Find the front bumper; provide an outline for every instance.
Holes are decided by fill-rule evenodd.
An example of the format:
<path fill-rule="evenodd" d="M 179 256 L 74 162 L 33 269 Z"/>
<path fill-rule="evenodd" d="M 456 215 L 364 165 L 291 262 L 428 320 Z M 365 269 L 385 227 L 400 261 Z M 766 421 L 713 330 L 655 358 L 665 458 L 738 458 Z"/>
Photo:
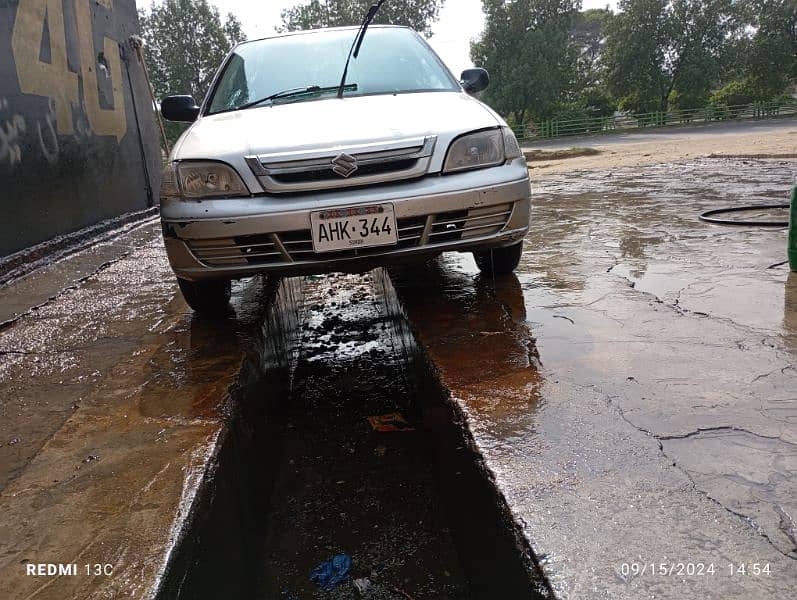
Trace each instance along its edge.
<path fill-rule="evenodd" d="M 430 176 L 413 182 L 323 193 L 286 196 L 260 196 L 248 198 L 201 201 L 170 201 L 161 207 L 165 246 L 172 267 L 178 277 L 190 280 L 245 277 L 264 272 L 285 275 L 334 271 L 363 271 L 376 265 L 444 252 L 509 245 L 522 239 L 528 231 L 530 212 L 530 189 L 525 160 L 520 159 L 499 167 L 449 176 Z M 386 202 L 393 203 L 398 225 L 399 242 L 397 246 L 314 254 L 310 234 L 310 213 L 321 209 Z"/>

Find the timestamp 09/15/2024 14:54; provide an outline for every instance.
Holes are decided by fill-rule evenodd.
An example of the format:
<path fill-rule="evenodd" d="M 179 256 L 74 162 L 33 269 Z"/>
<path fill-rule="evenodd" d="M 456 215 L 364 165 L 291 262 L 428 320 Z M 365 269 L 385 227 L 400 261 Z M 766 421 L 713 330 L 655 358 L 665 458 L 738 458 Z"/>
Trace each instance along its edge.
<path fill-rule="evenodd" d="M 736 563 L 730 562 L 625 562 L 620 565 L 619 572 L 622 577 L 659 576 L 684 576 L 688 577 L 711 576 L 737 576 L 772 577 L 772 570 L 770 564 L 763 562 Z"/>

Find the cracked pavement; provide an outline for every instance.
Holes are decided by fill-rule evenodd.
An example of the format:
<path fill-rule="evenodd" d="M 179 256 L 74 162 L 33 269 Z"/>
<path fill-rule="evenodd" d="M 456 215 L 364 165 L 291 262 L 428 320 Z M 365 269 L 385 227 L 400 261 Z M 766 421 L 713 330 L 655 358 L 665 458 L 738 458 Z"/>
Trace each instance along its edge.
<path fill-rule="evenodd" d="M 791 598 L 797 592 L 797 279 L 784 264 L 786 230 L 716 227 L 698 221 L 700 212 L 725 205 L 785 203 L 797 174 L 795 160 L 710 160 L 546 175 L 533 183 L 532 228 L 517 276 L 492 280 L 481 277 L 469 257 L 447 257 L 421 277 L 393 281 L 419 341 L 438 370 L 444 387 L 463 411 L 477 445 L 559 598 Z M 713 564 L 718 571 L 712 576 L 629 574 L 627 564 Z M 770 564 L 771 576 L 750 575 L 749 565 Z M 749 566 L 747 575 L 730 574 L 740 563 Z"/>
<path fill-rule="evenodd" d="M 769 268 L 784 257 L 785 232 L 751 228 L 738 229 L 709 226 L 695 220 L 698 213 L 720 205 L 761 204 L 783 201 L 795 179 L 794 161 L 727 160 L 719 164 L 705 160 L 619 172 L 581 194 L 582 183 L 571 186 L 564 179 L 542 182 L 538 205 L 555 204 L 574 191 L 578 200 L 591 199 L 601 227 L 587 229 L 588 242 L 606 249 L 613 263 L 606 273 L 628 283 L 633 304 L 647 301 L 649 311 L 635 305 L 631 320 L 618 318 L 625 303 L 617 301 L 610 308 L 606 298 L 590 307 L 622 322 L 623 345 L 634 345 L 634 352 L 615 351 L 629 370 L 625 385 L 618 386 L 615 402 L 625 421 L 661 442 L 661 449 L 694 483 L 696 488 L 734 514 L 738 514 L 785 556 L 797 559 L 793 516 L 797 510 L 797 379 L 793 365 L 796 353 L 794 304 L 797 282 L 784 264 L 780 269 Z M 619 301 L 629 293 L 613 295 Z"/>

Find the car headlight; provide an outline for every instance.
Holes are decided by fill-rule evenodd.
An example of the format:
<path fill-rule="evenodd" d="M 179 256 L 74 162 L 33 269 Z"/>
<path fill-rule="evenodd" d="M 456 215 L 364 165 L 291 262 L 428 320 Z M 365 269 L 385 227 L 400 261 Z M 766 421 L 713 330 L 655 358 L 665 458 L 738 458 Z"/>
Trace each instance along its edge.
<path fill-rule="evenodd" d="M 180 198 L 180 193 L 177 181 L 176 169 L 174 163 L 169 163 L 164 168 L 162 172 L 160 191 L 159 197 L 161 201 Z"/>
<path fill-rule="evenodd" d="M 505 161 L 504 136 L 501 128 L 496 128 L 463 135 L 452 142 L 449 148 L 443 171 L 449 173 L 500 165 Z"/>
<path fill-rule="evenodd" d="M 521 148 L 513 131 L 508 127 L 502 127 L 506 160 L 512 160 L 523 157 L 523 154 Z"/>
<path fill-rule="evenodd" d="M 179 163 L 176 168 L 180 192 L 183 197 L 191 199 L 197 199 L 219 197 L 233 197 L 248 196 L 249 192 L 240 177 L 233 168 L 223 163 L 215 162 L 188 161 Z"/>

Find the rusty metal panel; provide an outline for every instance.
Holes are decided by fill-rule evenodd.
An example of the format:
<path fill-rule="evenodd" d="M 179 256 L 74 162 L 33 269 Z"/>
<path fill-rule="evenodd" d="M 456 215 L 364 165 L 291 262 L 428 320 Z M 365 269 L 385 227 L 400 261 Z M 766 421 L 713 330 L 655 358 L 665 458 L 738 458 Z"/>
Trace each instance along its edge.
<path fill-rule="evenodd" d="M 161 157 L 156 126 L 143 72 L 129 44 L 129 36 L 139 33 L 135 0 L 0 0 L 0 237 L 0 257 L 127 212 L 141 210 L 156 204 Z"/>

